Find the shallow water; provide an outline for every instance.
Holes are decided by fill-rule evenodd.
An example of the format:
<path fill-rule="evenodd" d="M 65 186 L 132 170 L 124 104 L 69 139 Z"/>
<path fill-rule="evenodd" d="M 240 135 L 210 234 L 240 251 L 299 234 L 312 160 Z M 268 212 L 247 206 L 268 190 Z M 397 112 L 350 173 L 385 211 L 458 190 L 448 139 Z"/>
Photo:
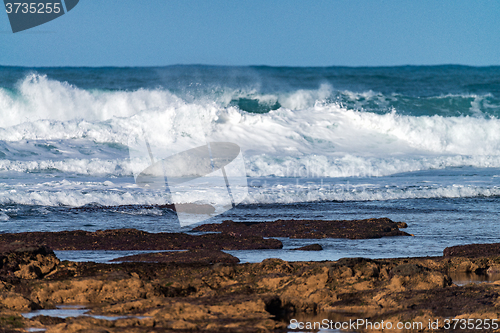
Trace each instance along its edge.
<path fill-rule="evenodd" d="M 471 272 L 466 273 L 464 272 L 450 272 L 449 275 L 455 285 L 461 286 L 469 284 L 480 283 L 488 283 L 493 282 L 500 281 L 500 273 L 492 274 L 478 274 Z"/>
<path fill-rule="evenodd" d="M 114 320 L 128 318 L 137 318 L 141 319 L 147 317 L 135 316 L 108 316 L 89 314 L 89 309 L 82 305 L 59 305 L 54 309 L 44 309 L 32 311 L 28 313 L 22 313 L 22 316 L 29 319 L 33 318 L 37 316 L 46 316 L 60 318 L 78 317 L 83 316 L 92 317 L 97 319 L 110 320 Z"/>
<path fill-rule="evenodd" d="M 66 260 L 70 261 L 79 262 L 87 262 L 106 263 L 110 263 L 111 260 L 121 257 L 135 255 L 145 253 L 160 252 L 162 251 L 121 251 L 99 250 L 84 250 L 80 251 L 54 251 L 55 255 L 62 261 Z"/>

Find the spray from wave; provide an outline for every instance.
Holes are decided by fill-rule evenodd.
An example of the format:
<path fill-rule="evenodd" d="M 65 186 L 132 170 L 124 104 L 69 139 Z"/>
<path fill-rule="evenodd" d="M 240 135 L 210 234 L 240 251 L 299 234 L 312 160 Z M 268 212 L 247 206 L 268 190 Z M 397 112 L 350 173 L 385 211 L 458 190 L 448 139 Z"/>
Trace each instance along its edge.
<path fill-rule="evenodd" d="M 126 148 L 129 135 L 139 132 L 145 123 L 154 126 L 164 135 L 155 139 L 157 144 L 174 145 L 181 138 L 203 135 L 214 141 L 229 141 L 238 144 L 244 150 L 249 176 L 293 176 L 306 168 L 311 173 L 324 177 L 339 177 L 367 175 L 377 176 L 395 173 L 453 166 L 499 167 L 500 121 L 496 118 L 461 116 L 448 117 L 439 115 L 427 116 L 404 115 L 397 111 L 378 113 L 349 108 L 331 98 L 334 91 L 331 85 L 323 84 L 315 90 L 300 89 L 287 93 L 258 95 L 254 92 L 226 91 L 226 96 L 215 100 L 204 97 L 189 102 L 164 89 L 142 89 L 131 91 L 84 90 L 63 82 L 52 80 L 42 75 L 32 74 L 19 83 L 15 92 L 0 88 L 0 111 L 2 115 L 0 137 L 5 143 L 0 148 L 1 153 L 7 160 L 0 167 L 4 170 L 24 171 L 53 168 L 61 171 L 78 170 L 84 174 L 111 173 L 115 170 L 122 175 L 130 171 L 125 162 L 117 161 L 124 153 L 95 146 L 102 143 L 115 144 Z M 257 108 L 263 105 L 274 106 L 279 102 L 279 107 L 265 112 L 249 112 L 241 109 L 242 99 L 258 100 Z M 202 120 L 201 126 L 194 126 L 191 120 L 196 117 Z M 40 151 L 40 145 L 53 146 L 53 150 Z M 110 159 L 109 154 L 117 155 Z"/>
<path fill-rule="evenodd" d="M 500 120 L 494 114 L 497 107 L 492 94 L 449 94 L 421 97 L 367 90 L 363 92 L 337 89 L 330 83 L 320 83 L 315 86 L 282 90 L 264 91 L 255 86 L 194 90 L 188 93 L 159 87 L 125 90 L 85 89 L 38 74 L 30 74 L 11 88 L 0 88 L 0 171 L 10 176 L 0 185 L 0 203 L 12 204 L 57 206 L 161 204 L 168 200 L 164 194 L 144 193 L 129 185 L 112 188 L 102 182 L 111 178 L 132 179 L 133 171 L 146 165 L 144 161 L 129 158 L 128 144 L 131 136 L 141 135 L 145 126 L 162 135 L 149 137 L 151 144 L 186 149 L 183 142 L 206 140 L 236 143 L 242 149 L 247 175 L 255 179 L 266 177 L 285 180 L 283 184 L 276 183 L 267 188 L 252 187 L 248 203 L 282 203 L 331 200 L 382 200 L 412 198 L 499 196 L 498 187 L 483 179 L 481 184 L 444 185 L 400 184 L 394 186 L 356 187 L 341 191 L 295 184 L 288 179 L 312 179 L 317 186 L 320 179 L 387 177 L 398 174 L 452 168 L 500 168 Z M 48 183 L 23 185 L 34 177 L 87 178 L 63 187 L 52 186 Z M 1 211 L 0 220 L 9 220 L 9 215 Z M 101 179 L 90 187 L 87 179 Z M 425 106 L 414 108 L 418 102 Z"/>

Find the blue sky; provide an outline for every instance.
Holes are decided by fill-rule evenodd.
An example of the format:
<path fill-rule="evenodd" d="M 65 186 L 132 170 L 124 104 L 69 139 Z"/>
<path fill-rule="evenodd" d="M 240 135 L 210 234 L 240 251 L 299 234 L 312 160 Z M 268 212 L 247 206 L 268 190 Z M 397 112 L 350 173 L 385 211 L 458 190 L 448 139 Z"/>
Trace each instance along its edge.
<path fill-rule="evenodd" d="M 0 13 L 0 65 L 37 66 L 160 66 L 178 64 L 302 66 L 377 66 L 455 64 L 480 66 L 500 65 L 500 1 L 456 1 L 398 0 L 386 1 L 364 0 L 295 1 L 291 0 L 241 0 L 80 0 L 79 4 L 66 15 L 33 29 L 13 34 L 6 13 Z"/>

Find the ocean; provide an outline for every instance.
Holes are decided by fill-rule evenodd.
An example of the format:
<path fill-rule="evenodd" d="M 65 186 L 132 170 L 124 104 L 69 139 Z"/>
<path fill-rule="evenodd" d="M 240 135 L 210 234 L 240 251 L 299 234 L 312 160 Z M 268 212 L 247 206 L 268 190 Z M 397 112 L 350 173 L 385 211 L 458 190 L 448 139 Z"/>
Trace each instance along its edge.
<path fill-rule="evenodd" d="M 370 67 L 229 67 L 191 65 L 185 66 L 121 68 L 44 68 L 0 67 L 0 232 L 87 230 L 134 228 L 151 232 L 190 232 L 195 225 L 224 221 L 270 221 L 278 219 L 355 219 L 383 217 L 408 223 L 406 231 L 416 236 L 361 240 L 326 239 L 316 240 L 283 240 L 285 249 L 260 251 L 229 251 L 245 263 L 275 256 L 287 260 L 335 260 L 342 257 L 405 257 L 441 255 L 445 247 L 459 244 L 499 242 L 500 178 L 500 67 L 434 66 Z M 154 161 L 149 144 L 162 151 L 160 160 L 207 144 L 211 155 L 217 142 L 232 143 L 242 159 L 237 187 L 231 187 L 220 165 L 194 186 L 183 183 L 159 188 L 144 188 L 136 179 Z M 166 204 L 209 204 L 216 209 L 207 216 L 186 222 Z M 104 254 L 58 252 L 58 256 L 75 260 L 107 258 Z M 321 243 L 325 250 L 313 254 L 288 249 L 312 243 Z M 133 153 L 138 137 L 146 138 L 147 149 Z M 185 161 L 191 169 L 195 162 Z"/>

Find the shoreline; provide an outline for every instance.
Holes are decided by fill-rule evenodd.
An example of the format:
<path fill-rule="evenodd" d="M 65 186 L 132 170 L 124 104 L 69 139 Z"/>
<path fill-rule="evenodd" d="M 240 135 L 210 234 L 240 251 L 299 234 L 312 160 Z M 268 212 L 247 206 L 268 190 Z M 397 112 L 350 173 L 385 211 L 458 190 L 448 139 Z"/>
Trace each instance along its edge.
<path fill-rule="evenodd" d="M 169 253 L 159 252 L 126 258 L 131 262 L 104 263 L 59 261 L 50 247 L 16 240 L 7 243 L 5 238 L 0 238 L 2 263 L 0 270 L 0 332 L 25 332 L 21 328 L 45 329 L 47 333 L 64 332 L 184 332 L 188 331 L 235 332 L 294 331 L 286 328 L 292 319 L 305 323 L 316 318 L 335 321 L 367 319 L 377 322 L 439 322 L 440 330 L 423 327 L 422 331 L 445 332 L 445 318 L 500 320 L 500 244 L 491 245 L 477 244 L 446 248 L 443 256 L 382 259 L 344 258 L 334 261 L 313 261 L 291 262 L 270 258 L 258 263 L 237 263 L 236 258 L 225 253 L 219 248 L 191 249 Z M 76 307 L 80 317 L 56 318 L 50 316 L 51 311 L 66 311 L 68 306 Z M 458 278 L 471 275 L 494 278 L 482 283 L 463 283 Z M 100 231 L 101 235 L 124 235 L 115 231 Z M 26 318 L 21 315 L 39 310 L 40 315 Z M 363 328 L 355 332 L 371 331 Z"/>

